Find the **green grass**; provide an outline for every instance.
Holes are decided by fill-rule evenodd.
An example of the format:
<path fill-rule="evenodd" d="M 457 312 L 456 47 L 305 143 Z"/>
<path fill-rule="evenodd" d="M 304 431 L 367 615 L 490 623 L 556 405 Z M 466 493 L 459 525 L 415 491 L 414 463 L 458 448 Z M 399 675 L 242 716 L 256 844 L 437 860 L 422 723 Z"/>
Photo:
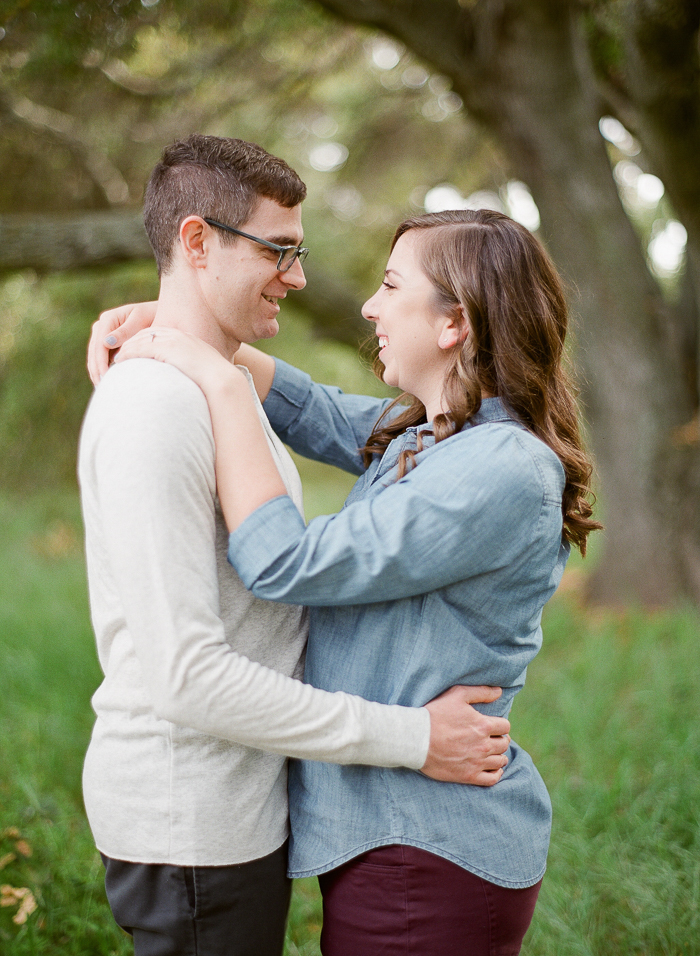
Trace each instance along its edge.
<path fill-rule="evenodd" d="M 575 589 L 556 598 L 546 612 L 544 649 L 530 668 L 527 686 L 512 711 L 513 735 L 533 754 L 553 797 L 555 820 L 549 867 L 534 920 L 522 952 L 528 956 L 689 956 L 700 953 L 700 856 L 698 842 L 700 807 L 700 760 L 698 616 L 690 610 L 651 616 L 634 612 L 596 616 L 577 607 Z M 92 722 L 89 697 L 100 680 L 87 608 L 78 506 L 73 493 L 54 492 L 25 499 L 0 497 L 0 866 L 0 884 L 32 890 L 38 905 L 22 927 L 12 923 L 18 906 L 0 907 L 0 953 L 7 956 L 38 954 L 128 954 L 130 941 L 113 925 L 104 897 L 101 869 L 82 810 L 79 773 Z M 321 914 L 315 880 L 296 884 L 288 935 L 287 956 L 317 954 Z M 336 509 L 346 487 L 318 465 L 305 470 L 308 515 Z"/>
<path fill-rule="evenodd" d="M 15 907 L 0 909 L 0 952 L 9 954 L 106 954 L 127 952 L 118 929 L 107 920 L 99 860 L 83 818 L 80 791 L 81 763 L 92 723 L 89 698 L 100 678 L 89 624 L 77 504 L 74 496 L 36 497 L 26 504 L 5 500 L 0 501 L 0 686 L 0 736 L 4 744 L 0 750 L 0 857 L 12 853 L 17 857 L 0 872 L 0 883 L 31 889 L 39 906 L 22 927 L 12 923 Z M 19 853 L 10 828 L 16 828 L 33 852 L 28 858 Z"/>
<path fill-rule="evenodd" d="M 600 954 L 696 954 L 700 952 L 700 743 L 699 703 L 700 665 L 697 652 L 698 618 L 694 611 L 649 615 L 631 611 L 623 615 L 594 616 L 577 613 L 576 603 L 562 596 L 549 607 L 545 623 L 545 649 L 529 670 L 527 688 L 512 714 L 514 733 L 533 756 L 548 785 L 554 805 L 554 827 L 548 870 L 526 953 L 589 956 Z"/>

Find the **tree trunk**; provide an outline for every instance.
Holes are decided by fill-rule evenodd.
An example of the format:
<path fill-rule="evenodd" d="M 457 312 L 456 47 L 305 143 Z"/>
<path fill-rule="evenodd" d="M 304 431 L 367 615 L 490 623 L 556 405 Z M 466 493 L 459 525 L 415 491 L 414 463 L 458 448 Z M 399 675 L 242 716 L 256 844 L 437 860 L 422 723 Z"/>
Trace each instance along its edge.
<path fill-rule="evenodd" d="M 576 26 L 564 4 L 538 9 L 531 4 L 526 14 L 509 22 L 499 49 L 498 91 L 490 89 L 489 125 L 503 143 L 518 175 L 529 184 L 541 212 L 544 236 L 557 262 L 575 286 L 576 354 L 582 377 L 583 396 L 600 476 L 606 529 L 603 553 L 590 587 L 593 598 L 604 601 L 659 603 L 670 599 L 693 582 L 679 565 L 674 549 L 677 517 L 665 509 L 668 499 L 658 496 L 659 469 L 668 453 L 672 428 L 690 420 L 692 407 L 674 370 L 673 340 L 665 335 L 668 308 L 648 270 L 638 240 L 620 202 L 598 126 L 599 111 L 591 90 L 584 87 Z"/>
<path fill-rule="evenodd" d="M 700 539 L 695 518 L 679 549 L 680 522 L 687 518 L 677 504 L 700 485 L 694 447 L 674 441 L 674 429 L 688 422 L 694 412 L 693 396 L 677 372 L 680 357 L 669 331 L 670 310 L 648 270 L 640 245 L 619 199 L 598 125 L 602 110 L 572 4 L 559 0 L 494 0 L 477 4 L 399 0 L 323 0 L 322 5 L 349 19 L 383 27 L 451 78 L 467 109 L 498 138 L 510 160 L 515 174 L 528 184 L 540 209 L 544 239 L 573 290 L 576 356 L 598 470 L 606 531 L 603 552 L 591 583 L 591 597 L 604 602 L 657 604 L 687 593 L 700 602 Z"/>

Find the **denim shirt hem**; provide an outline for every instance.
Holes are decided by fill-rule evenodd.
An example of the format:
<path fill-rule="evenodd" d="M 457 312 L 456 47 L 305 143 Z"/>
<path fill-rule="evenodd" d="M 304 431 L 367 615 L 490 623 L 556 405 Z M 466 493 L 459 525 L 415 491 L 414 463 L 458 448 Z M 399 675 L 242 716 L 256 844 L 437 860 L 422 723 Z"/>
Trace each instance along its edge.
<path fill-rule="evenodd" d="M 546 861 L 537 874 L 532 877 L 517 881 L 508 880 L 485 871 L 433 844 L 400 836 L 395 836 L 366 842 L 344 853 L 330 862 L 305 869 L 288 868 L 288 876 L 293 879 L 324 875 L 370 850 L 385 846 L 396 845 L 414 846 L 450 861 L 480 878 L 496 885 L 511 889 L 523 889 L 533 886 L 543 878 L 546 870 Z"/>

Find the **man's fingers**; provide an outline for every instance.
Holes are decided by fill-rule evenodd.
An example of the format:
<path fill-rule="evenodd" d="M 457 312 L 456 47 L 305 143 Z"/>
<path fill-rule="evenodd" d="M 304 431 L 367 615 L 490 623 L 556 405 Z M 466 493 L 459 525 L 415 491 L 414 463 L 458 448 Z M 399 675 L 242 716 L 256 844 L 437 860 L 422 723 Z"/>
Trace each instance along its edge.
<path fill-rule="evenodd" d="M 481 714 L 472 704 L 495 702 L 501 695 L 501 688 L 485 686 L 472 687 L 455 685 L 425 705 L 431 716 L 431 732 L 430 749 L 422 771 L 435 779 L 492 787 L 501 778 L 503 769 L 508 762 L 506 754 L 510 745 L 510 723 L 506 718 Z"/>
<path fill-rule="evenodd" d="M 508 758 L 506 752 L 485 754 L 478 758 L 473 758 L 464 764 L 466 768 L 467 763 L 471 765 L 473 774 L 482 771 L 490 771 L 500 769 L 506 766 L 508 762 Z"/>
<path fill-rule="evenodd" d="M 473 783 L 478 786 L 486 787 L 490 787 L 496 784 L 501 778 L 505 768 L 501 768 L 491 771 L 483 771 L 479 773 Z"/>
<path fill-rule="evenodd" d="M 506 734 L 502 736 L 491 736 L 489 743 L 489 752 L 493 754 L 504 754 L 508 749 L 510 745 L 510 736 Z"/>
<path fill-rule="evenodd" d="M 484 731 L 490 736 L 497 737 L 509 735 L 510 730 L 510 723 L 506 718 L 484 715 Z"/>

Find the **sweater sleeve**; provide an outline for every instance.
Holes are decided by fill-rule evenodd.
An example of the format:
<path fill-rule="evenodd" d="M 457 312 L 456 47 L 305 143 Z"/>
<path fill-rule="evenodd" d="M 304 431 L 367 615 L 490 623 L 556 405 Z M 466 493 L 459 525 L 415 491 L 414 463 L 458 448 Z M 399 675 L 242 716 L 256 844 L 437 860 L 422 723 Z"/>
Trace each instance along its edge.
<path fill-rule="evenodd" d="M 272 752 L 321 761 L 421 768 L 427 755 L 431 720 L 426 709 L 385 706 L 351 695 L 318 690 L 245 658 L 226 639 L 220 615 L 215 555 L 215 496 L 214 447 L 207 403 L 197 387 L 173 368 L 144 360 L 133 360 L 109 372 L 97 390 L 84 430 L 81 454 L 81 484 L 93 487 L 110 578 L 138 659 L 147 693 L 157 717 L 213 735 Z"/>

